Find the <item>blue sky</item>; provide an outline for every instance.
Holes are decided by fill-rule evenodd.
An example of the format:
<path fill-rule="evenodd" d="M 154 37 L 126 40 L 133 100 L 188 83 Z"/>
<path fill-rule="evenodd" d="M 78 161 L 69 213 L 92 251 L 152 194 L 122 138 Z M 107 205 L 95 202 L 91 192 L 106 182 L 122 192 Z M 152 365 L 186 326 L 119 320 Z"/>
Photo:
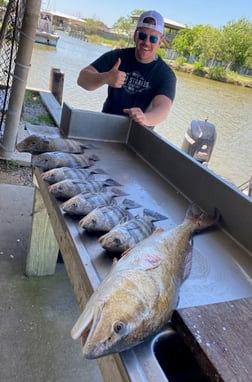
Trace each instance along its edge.
<path fill-rule="evenodd" d="M 252 23 L 252 6 L 251 0 L 211 0 L 207 1 L 197 0 L 177 0 L 173 1 L 157 0 L 148 1 L 124 0 L 124 3 L 117 0 L 110 0 L 106 1 L 96 0 L 87 1 L 79 0 L 42 0 L 42 6 L 52 11 L 60 11 L 67 14 L 79 17 L 90 18 L 96 18 L 105 23 L 109 28 L 121 17 L 128 17 L 134 9 L 154 9 L 161 13 L 164 17 L 192 27 L 197 24 L 209 24 L 215 27 L 221 27 L 227 24 L 227 22 L 237 20 L 241 17 L 245 17 Z"/>

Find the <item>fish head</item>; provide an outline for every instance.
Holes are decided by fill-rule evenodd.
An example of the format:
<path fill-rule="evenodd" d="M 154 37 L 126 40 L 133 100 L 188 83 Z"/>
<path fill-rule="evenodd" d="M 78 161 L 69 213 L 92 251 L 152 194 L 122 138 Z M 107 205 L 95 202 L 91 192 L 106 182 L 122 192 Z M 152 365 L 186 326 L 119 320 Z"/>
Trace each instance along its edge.
<path fill-rule="evenodd" d="M 41 174 L 42 179 L 46 181 L 51 184 L 53 184 L 62 180 L 64 180 L 64 173 L 62 169 L 58 168 L 54 169 L 52 169 L 45 172 Z"/>
<path fill-rule="evenodd" d="M 69 181 L 67 180 L 63 180 L 58 182 L 57 182 L 52 185 L 48 187 L 49 192 L 53 194 L 57 197 L 65 197 L 69 195 L 70 198 L 71 185 Z"/>
<path fill-rule="evenodd" d="M 104 230 L 104 227 L 106 223 L 105 220 L 104 215 L 101 210 L 100 208 L 96 208 L 93 210 L 80 221 L 80 226 L 88 231 L 100 231 Z"/>
<path fill-rule="evenodd" d="M 127 230 L 119 229 L 119 225 L 104 235 L 98 238 L 98 241 L 104 249 L 115 252 L 118 251 L 124 251 L 128 249 L 131 245 L 131 239 L 129 234 Z"/>
<path fill-rule="evenodd" d="M 90 359 L 96 359 L 112 353 L 124 351 L 142 342 L 146 333 L 145 327 L 143 323 L 147 315 L 146 310 L 146 305 L 135 293 L 131 294 L 125 286 L 122 288 L 117 288 L 108 296 L 104 299 L 99 296 L 95 292 L 82 314 L 79 318 L 71 331 L 71 335 L 73 339 L 81 338 L 81 347 L 85 358 Z M 106 293 L 103 288 L 102 292 Z"/>
<path fill-rule="evenodd" d="M 72 215 L 77 214 L 83 215 L 81 211 L 82 209 L 83 202 L 79 196 L 78 195 L 69 199 L 65 202 L 61 204 L 61 207 L 65 213 L 72 214 Z"/>
<path fill-rule="evenodd" d="M 40 153 L 44 151 L 46 151 L 45 148 L 47 143 L 48 144 L 49 143 L 47 138 L 33 134 L 16 144 L 16 149 L 21 152 Z"/>
<path fill-rule="evenodd" d="M 48 170 L 53 168 L 56 167 L 54 159 L 50 154 L 51 153 L 41 153 L 43 154 L 34 155 L 32 156 L 31 163 L 33 166 L 41 168 L 44 170 Z"/>

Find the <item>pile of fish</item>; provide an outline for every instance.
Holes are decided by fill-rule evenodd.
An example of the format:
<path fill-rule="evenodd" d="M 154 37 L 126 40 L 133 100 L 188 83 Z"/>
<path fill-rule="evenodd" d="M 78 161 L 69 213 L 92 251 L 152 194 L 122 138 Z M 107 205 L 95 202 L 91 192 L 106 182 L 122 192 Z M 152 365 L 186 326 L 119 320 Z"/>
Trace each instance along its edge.
<path fill-rule="evenodd" d="M 174 228 L 166 231 L 156 228 L 153 223 L 167 218 L 159 213 L 145 208 L 129 198 L 127 194 L 121 189 L 121 185 L 100 168 L 92 167 L 99 157 L 93 154 L 87 155 L 85 150 L 91 149 L 89 145 L 66 139 L 55 139 L 33 135 L 16 145 L 18 150 L 32 153 L 32 165 L 38 167 L 43 171 L 41 176 L 48 186 L 48 191 L 57 199 L 65 199 L 58 202 L 62 213 L 77 217 L 78 225 L 87 232 L 95 232 L 101 248 L 111 252 L 120 252 L 119 261 L 115 258 L 111 270 L 91 297 L 71 332 L 73 339 L 81 338 L 82 349 L 85 357 L 89 359 L 98 358 L 111 353 L 124 351 L 140 343 L 161 329 L 169 320 L 173 311 L 177 307 L 180 286 L 189 274 L 191 265 L 192 245 L 192 236 L 196 231 L 200 231 L 214 224 L 216 219 L 208 216 L 196 206 L 192 205 L 188 210 L 183 222 Z M 140 208 L 142 212 L 134 215 L 132 211 Z"/>
<path fill-rule="evenodd" d="M 42 135 L 32 134 L 16 145 L 17 150 L 23 152 L 30 152 L 32 156 L 32 165 L 42 170 L 41 178 L 48 183 L 48 191 L 57 198 L 63 200 L 60 206 L 63 212 L 79 219 L 79 226 L 88 232 L 96 232 L 98 236 L 98 243 L 106 250 L 113 253 L 122 253 L 150 235 L 155 230 L 154 222 L 167 218 L 157 212 L 142 208 L 142 214 L 134 215 L 128 211 L 144 207 L 126 197 L 120 202 L 116 202 L 117 198 L 127 196 L 125 192 L 117 187 L 123 186 L 115 180 L 109 177 L 103 169 L 93 167 L 94 162 L 98 161 L 99 157 L 95 154 L 87 154 L 87 150 L 96 148 L 92 145 L 72 139 L 58 138 Z M 95 177 L 103 176 L 102 180 Z"/>

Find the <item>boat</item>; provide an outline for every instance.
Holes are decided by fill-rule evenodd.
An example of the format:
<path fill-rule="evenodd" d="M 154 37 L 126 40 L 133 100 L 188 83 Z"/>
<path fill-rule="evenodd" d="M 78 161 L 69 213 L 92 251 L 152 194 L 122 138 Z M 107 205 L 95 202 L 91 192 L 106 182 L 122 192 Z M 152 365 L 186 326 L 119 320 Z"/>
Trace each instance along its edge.
<path fill-rule="evenodd" d="M 35 42 L 38 43 L 56 47 L 59 39 L 59 35 L 55 32 L 53 24 L 53 16 L 48 12 L 41 12 L 40 15 L 36 32 L 35 38 Z"/>

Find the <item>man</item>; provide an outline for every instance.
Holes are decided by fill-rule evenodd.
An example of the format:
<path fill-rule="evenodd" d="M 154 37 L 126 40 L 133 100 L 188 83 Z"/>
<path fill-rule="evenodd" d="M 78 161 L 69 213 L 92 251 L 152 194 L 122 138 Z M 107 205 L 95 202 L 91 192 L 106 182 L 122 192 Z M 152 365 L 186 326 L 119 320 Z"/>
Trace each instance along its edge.
<path fill-rule="evenodd" d="M 163 121 L 168 115 L 175 97 L 176 79 L 174 72 L 156 53 L 161 44 L 164 31 L 164 21 L 162 16 L 156 11 L 147 11 L 140 15 L 134 35 L 135 47 L 123 49 L 117 49 L 104 54 L 80 72 L 77 83 L 86 90 L 94 90 L 104 85 L 108 85 L 108 95 L 103 107 L 102 112 L 121 115 L 127 115 L 135 121 L 142 125 L 151 127 Z"/>

